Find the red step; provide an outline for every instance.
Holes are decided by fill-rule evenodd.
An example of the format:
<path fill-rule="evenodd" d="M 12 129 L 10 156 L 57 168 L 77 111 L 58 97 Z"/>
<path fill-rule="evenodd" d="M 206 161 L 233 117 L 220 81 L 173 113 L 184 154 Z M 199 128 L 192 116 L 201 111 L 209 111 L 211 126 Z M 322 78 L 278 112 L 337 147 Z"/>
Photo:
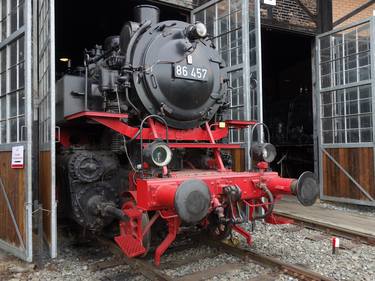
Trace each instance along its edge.
<path fill-rule="evenodd" d="M 146 250 L 143 246 L 141 241 L 137 239 L 136 239 L 131 235 L 122 235 L 115 237 L 115 240 L 118 245 L 128 258 L 129 257 L 135 257 L 143 254 L 147 251 Z"/>

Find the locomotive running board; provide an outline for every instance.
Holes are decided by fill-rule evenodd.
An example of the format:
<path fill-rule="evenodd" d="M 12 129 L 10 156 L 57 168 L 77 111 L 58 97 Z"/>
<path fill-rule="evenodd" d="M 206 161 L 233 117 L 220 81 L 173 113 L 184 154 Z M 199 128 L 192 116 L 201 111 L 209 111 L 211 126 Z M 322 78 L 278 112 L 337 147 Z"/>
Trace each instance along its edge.
<path fill-rule="evenodd" d="M 238 128 L 244 128 L 256 124 L 256 121 L 230 120 L 225 121 L 212 124 L 209 125 L 208 129 L 199 127 L 197 128 L 182 130 L 170 128 L 168 130 L 168 139 L 171 141 L 210 141 L 212 144 L 211 137 L 215 142 L 227 137 L 229 131 L 229 127 Z M 132 138 L 138 133 L 139 128 L 128 125 L 123 119 L 129 118 L 127 114 L 122 114 L 116 113 L 84 111 L 64 117 L 67 121 L 72 121 L 84 118 L 90 119 L 99 123 L 127 137 Z M 160 139 L 167 139 L 166 129 L 165 126 L 157 122 L 149 121 L 152 122 L 154 128 L 144 128 L 142 131 L 142 136 L 143 140 L 155 140 L 155 131 Z M 230 147 L 222 147 L 221 144 L 216 144 L 222 148 L 230 149 L 237 148 L 241 147 L 237 145 Z M 140 134 L 135 139 L 140 139 Z"/>

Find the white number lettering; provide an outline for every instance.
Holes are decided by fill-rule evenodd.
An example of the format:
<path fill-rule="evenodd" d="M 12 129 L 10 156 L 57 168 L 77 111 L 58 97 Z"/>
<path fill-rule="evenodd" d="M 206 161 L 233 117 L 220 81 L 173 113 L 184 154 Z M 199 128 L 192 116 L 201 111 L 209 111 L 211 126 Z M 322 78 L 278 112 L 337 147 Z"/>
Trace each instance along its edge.
<path fill-rule="evenodd" d="M 182 75 L 186 77 L 188 76 L 187 66 L 183 66 L 182 69 Z"/>
<path fill-rule="evenodd" d="M 176 68 L 176 74 L 179 76 L 181 76 L 182 72 L 181 66 L 179 65 L 177 65 Z"/>
<path fill-rule="evenodd" d="M 192 67 L 191 74 L 192 77 L 196 77 L 195 69 L 196 68 Z"/>
<path fill-rule="evenodd" d="M 207 69 L 202 69 L 203 73 L 203 79 L 205 79 L 207 74 Z"/>
<path fill-rule="evenodd" d="M 196 67 L 191 66 L 191 71 L 188 66 L 184 66 L 180 65 L 177 64 L 175 67 L 175 72 L 176 76 L 185 77 L 191 77 L 205 80 L 208 72 L 208 70 L 204 68 Z"/>
<path fill-rule="evenodd" d="M 197 78 L 201 79 L 202 77 L 202 75 L 201 68 L 197 68 L 196 70 L 197 74 Z"/>

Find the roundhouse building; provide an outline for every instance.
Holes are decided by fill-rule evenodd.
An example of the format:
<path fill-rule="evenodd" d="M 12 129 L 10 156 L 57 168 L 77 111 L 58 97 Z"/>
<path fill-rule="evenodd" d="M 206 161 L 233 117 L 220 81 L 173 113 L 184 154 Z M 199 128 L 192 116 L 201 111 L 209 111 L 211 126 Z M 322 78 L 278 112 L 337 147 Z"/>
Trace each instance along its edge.
<path fill-rule="evenodd" d="M 272 167 L 286 177 L 298 177 L 303 170 L 313 170 L 319 179 L 321 199 L 357 204 L 375 206 L 374 143 L 374 117 L 373 108 L 375 91 L 374 34 L 373 1 L 361 0 L 210 0 L 165 0 L 141 2 L 156 5 L 161 9 L 161 20 L 171 19 L 205 23 L 226 65 L 231 85 L 229 119 L 255 120 L 268 124 L 271 134 L 271 140 L 278 149 L 278 157 Z M 32 261 L 36 251 L 33 247 L 33 230 L 42 233 L 52 257 L 57 256 L 57 208 L 59 199 L 56 195 L 55 146 L 61 136 L 55 122 L 56 106 L 55 83 L 62 75 L 83 64 L 82 51 L 101 41 L 109 34 L 119 34 L 123 23 L 132 18 L 132 9 L 139 1 L 106 1 L 105 5 L 68 0 L 1 0 L 0 49 L 0 218 L 0 247 L 27 261 Z M 231 143 L 243 143 L 243 148 L 233 152 L 233 169 L 242 170 L 252 167 L 249 151 L 252 141 L 250 131 L 232 130 L 230 136 Z"/>

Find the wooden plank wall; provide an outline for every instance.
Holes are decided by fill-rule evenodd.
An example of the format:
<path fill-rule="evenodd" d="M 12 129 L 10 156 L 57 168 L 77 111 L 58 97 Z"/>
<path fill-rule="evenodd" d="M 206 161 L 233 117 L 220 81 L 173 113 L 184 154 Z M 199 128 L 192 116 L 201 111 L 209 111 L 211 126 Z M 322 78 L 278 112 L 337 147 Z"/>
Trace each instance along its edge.
<path fill-rule="evenodd" d="M 327 152 L 359 183 L 371 196 L 375 198 L 374 165 L 374 156 L 372 148 L 326 148 Z M 323 194 L 327 196 L 338 197 L 352 199 L 363 200 L 368 201 L 367 197 L 363 194 L 349 178 L 323 153 Z"/>
<path fill-rule="evenodd" d="M 48 210 L 43 212 L 43 227 L 46 239 L 49 244 L 51 244 L 51 218 L 50 211 L 52 207 L 51 204 L 51 155 L 50 151 L 41 151 L 39 155 L 39 176 L 40 196 L 40 200 L 42 203 L 44 210 Z"/>
<path fill-rule="evenodd" d="M 26 241 L 26 229 L 25 225 L 26 221 L 25 208 L 26 191 L 25 182 L 25 169 L 11 169 L 11 152 L 1 152 L 0 154 L 0 176 L 2 180 L 15 217 L 24 242 Z M 21 245 L 16 232 L 16 229 L 13 222 L 4 196 L 2 190 L 0 190 L 0 239 L 12 245 L 20 247 Z"/>
<path fill-rule="evenodd" d="M 241 148 L 237 149 L 234 149 L 231 151 L 232 155 L 232 170 L 236 172 L 241 172 L 245 170 L 245 150 Z"/>

